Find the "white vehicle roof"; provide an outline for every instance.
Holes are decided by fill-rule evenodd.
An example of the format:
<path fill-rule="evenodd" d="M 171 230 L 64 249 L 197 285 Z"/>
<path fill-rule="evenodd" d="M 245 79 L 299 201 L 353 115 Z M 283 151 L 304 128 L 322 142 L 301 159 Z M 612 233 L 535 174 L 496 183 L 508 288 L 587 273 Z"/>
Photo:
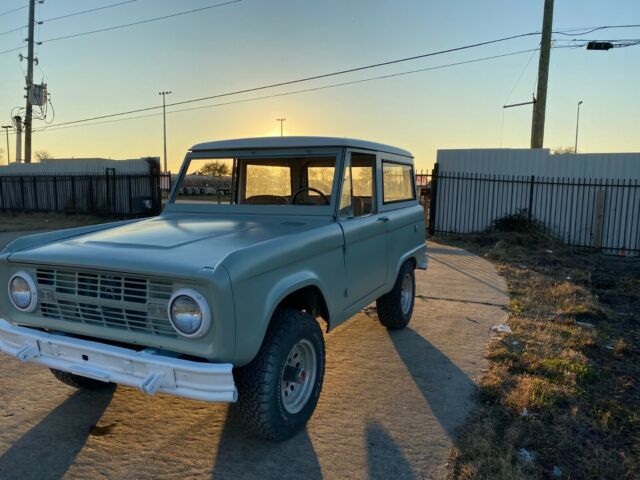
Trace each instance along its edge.
<path fill-rule="evenodd" d="M 413 158 L 412 154 L 405 150 L 384 144 L 349 138 L 327 137 L 297 136 L 287 136 L 283 137 L 261 137 L 216 141 L 197 144 L 192 147 L 190 151 L 223 150 L 268 149 L 302 148 L 321 147 L 348 147 L 389 153 L 403 156 Z"/>

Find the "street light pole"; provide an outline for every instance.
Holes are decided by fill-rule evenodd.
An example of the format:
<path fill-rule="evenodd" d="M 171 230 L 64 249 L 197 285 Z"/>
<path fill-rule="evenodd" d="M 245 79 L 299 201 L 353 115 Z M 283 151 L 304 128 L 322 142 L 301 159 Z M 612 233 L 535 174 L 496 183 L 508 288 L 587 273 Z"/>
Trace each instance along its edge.
<path fill-rule="evenodd" d="M 283 135 L 283 124 L 285 120 L 286 122 L 286 118 L 282 117 L 283 118 L 277 118 L 276 121 L 280 122 L 281 138 Z"/>
<path fill-rule="evenodd" d="M 10 153 L 9 134 L 9 129 L 14 127 L 11 125 L 7 125 L 9 126 L 2 126 L 1 128 L 5 129 L 6 134 L 7 154 L 7 165 L 11 164 L 10 163 Z"/>
<path fill-rule="evenodd" d="M 168 173 L 167 164 L 167 151 L 166 128 L 166 102 L 165 97 L 173 92 L 170 91 L 162 91 L 158 94 L 162 96 L 163 102 L 163 126 L 164 148 L 164 173 Z"/>
<path fill-rule="evenodd" d="M 577 105 L 577 111 L 576 130 L 575 139 L 574 154 L 577 154 L 578 136 L 579 127 L 579 123 L 580 107 L 583 102 L 584 101 L 580 100 Z"/>

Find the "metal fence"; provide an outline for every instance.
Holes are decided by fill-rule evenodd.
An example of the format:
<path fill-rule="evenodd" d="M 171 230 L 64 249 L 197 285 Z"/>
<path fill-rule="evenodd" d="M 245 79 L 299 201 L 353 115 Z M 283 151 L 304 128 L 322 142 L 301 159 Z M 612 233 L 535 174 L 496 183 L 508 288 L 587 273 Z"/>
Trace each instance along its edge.
<path fill-rule="evenodd" d="M 171 184 L 169 175 L 154 173 L 128 174 L 116 174 L 108 170 L 104 175 L 88 175 L 82 174 L 62 175 L 42 174 L 20 175 L 12 174 L 0 175 L 0 211 L 83 213 L 109 217 L 149 216 L 159 214 L 162 208 L 164 186 Z"/>
<path fill-rule="evenodd" d="M 492 226 L 497 219 L 514 215 L 523 215 L 540 226 L 551 235 L 574 247 L 591 248 L 618 255 L 640 255 L 640 181 L 636 179 L 595 179 L 553 178 L 530 176 L 479 174 L 452 172 L 438 172 L 436 167 L 429 189 L 430 195 L 430 233 L 461 233 L 480 232 Z"/>

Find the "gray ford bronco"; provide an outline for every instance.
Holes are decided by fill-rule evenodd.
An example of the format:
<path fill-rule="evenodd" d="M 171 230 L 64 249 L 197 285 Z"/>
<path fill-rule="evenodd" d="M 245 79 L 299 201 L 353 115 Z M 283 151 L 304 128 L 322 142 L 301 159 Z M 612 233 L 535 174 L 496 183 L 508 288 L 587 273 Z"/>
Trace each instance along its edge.
<path fill-rule="evenodd" d="M 406 151 L 377 143 L 339 138 L 279 137 L 221 141 L 195 145 L 187 154 L 164 211 L 159 217 L 131 220 L 27 236 L 12 242 L 0 254 L 0 303 L 0 352 L 48 367 L 60 381 L 78 388 L 99 389 L 114 383 L 133 386 L 148 394 L 159 392 L 205 401 L 231 402 L 250 433 L 277 442 L 290 437 L 307 423 L 319 400 L 325 368 L 325 347 L 320 321 L 329 332 L 375 300 L 380 322 L 389 329 L 401 329 L 409 323 L 414 306 L 415 268 L 427 268 L 423 209 L 417 201 L 412 154 Z"/>

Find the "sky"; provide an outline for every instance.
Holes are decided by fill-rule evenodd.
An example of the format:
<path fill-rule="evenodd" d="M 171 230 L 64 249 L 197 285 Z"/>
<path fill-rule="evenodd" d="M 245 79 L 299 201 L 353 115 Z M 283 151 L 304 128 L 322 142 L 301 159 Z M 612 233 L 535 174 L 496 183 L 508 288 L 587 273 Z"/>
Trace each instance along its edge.
<path fill-rule="evenodd" d="M 123 0 L 47 0 L 37 7 L 36 19 L 45 21 L 36 30 L 38 64 L 34 80 L 47 82 L 56 118 L 48 129 L 33 134 L 33 151 L 45 150 L 57 158 L 83 157 L 128 158 L 163 155 L 162 110 L 148 111 L 155 116 L 74 128 L 54 127 L 59 123 L 162 104 L 158 91 L 171 90 L 166 102 L 177 102 L 462 46 L 541 29 L 544 0 L 247 0 L 175 18 L 63 40 L 47 42 L 51 38 L 123 24 L 220 3 L 225 0 L 139 0 L 88 14 L 48 22 L 52 17 L 117 3 Z M 528 148 L 530 138 L 531 106 L 503 110 L 503 104 L 530 101 L 536 83 L 538 55 L 529 53 L 333 88 L 180 112 L 172 110 L 236 101 L 437 66 L 536 48 L 540 37 L 530 36 L 505 42 L 354 73 L 167 109 L 168 157 L 170 170 L 176 172 L 189 146 L 206 141 L 280 134 L 277 118 L 285 116 L 284 134 L 351 137 L 391 144 L 413 152 L 418 169 L 431 168 L 439 148 Z M 574 146 L 577 102 L 581 99 L 579 152 L 640 152 L 640 45 L 603 52 L 569 48 L 552 50 L 548 94 L 545 148 Z M 555 0 L 554 30 L 609 25 L 640 24 L 640 1 Z M 25 62 L 18 62 L 18 51 L 0 55 L 0 115 L 8 125 L 13 107 L 23 106 Z M 640 28 L 597 31 L 579 38 L 603 39 L 640 38 Z M 0 33 L 27 24 L 27 9 L 0 16 Z M 26 35 L 26 29 L 0 36 L 0 51 L 21 46 Z M 25 5 L 28 0 L 0 0 L 0 13 Z M 14 137 L 10 137 L 12 158 L 15 152 Z M 34 128 L 45 126 L 43 121 L 34 120 Z"/>

